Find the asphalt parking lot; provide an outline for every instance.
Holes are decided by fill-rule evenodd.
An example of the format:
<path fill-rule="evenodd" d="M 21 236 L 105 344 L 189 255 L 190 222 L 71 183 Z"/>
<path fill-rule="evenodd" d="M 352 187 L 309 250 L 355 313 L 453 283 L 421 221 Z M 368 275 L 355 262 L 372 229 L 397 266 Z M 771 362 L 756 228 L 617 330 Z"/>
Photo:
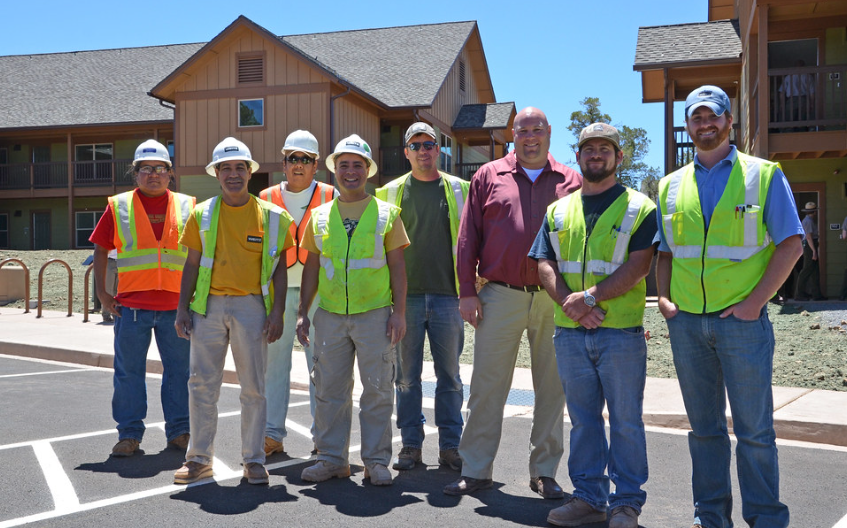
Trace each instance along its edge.
<path fill-rule="evenodd" d="M 158 396 L 160 377 L 148 376 L 149 407 L 146 433 L 141 446 L 143 454 L 121 460 L 107 456 L 118 437 L 110 414 L 111 370 L 0 355 L 0 490 L 0 528 L 28 524 L 39 526 L 215 526 L 273 524 L 285 526 L 337 526 L 368 527 L 413 525 L 421 527 L 480 526 L 546 526 L 546 513 L 562 501 L 545 501 L 529 490 L 526 464 L 531 408 L 515 406 L 513 414 L 505 418 L 503 439 L 495 469 L 495 488 L 470 497 L 448 497 L 440 489 L 459 475 L 437 465 L 437 434 L 433 429 L 424 447 L 425 465 L 396 476 L 394 487 L 378 488 L 364 482 L 358 451 L 359 430 L 355 416 L 351 444 L 352 477 L 316 485 L 300 481 L 299 474 L 310 461 L 308 393 L 296 391 L 292 394 L 285 453 L 268 459 L 270 486 L 251 486 L 241 479 L 238 386 L 225 385 L 221 392 L 214 478 L 187 487 L 172 485 L 172 474 L 183 462 L 183 453 L 167 450 Z M 847 528 L 847 449 L 809 444 L 780 443 L 782 497 L 792 510 L 792 526 Z M 678 431 L 649 430 L 650 479 L 647 484 L 648 500 L 640 519 L 641 527 L 687 527 L 691 524 L 690 473 L 686 436 Z M 564 460 L 557 479 L 567 491 L 570 485 Z M 743 527 L 736 481 L 735 522 Z M 395 438 L 395 454 L 399 449 L 399 438 Z M 590 528 L 604 528 L 604 522 Z"/>

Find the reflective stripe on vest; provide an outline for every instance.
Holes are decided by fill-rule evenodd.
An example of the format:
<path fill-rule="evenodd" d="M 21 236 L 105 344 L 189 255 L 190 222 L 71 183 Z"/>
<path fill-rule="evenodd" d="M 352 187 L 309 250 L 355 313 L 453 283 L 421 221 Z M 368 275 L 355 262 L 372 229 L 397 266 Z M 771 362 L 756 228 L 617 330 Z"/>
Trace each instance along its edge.
<path fill-rule="evenodd" d="M 305 264 L 308 255 L 308 251 L 300 247 L 300 242 L 305 235 L 305 231 L 313 209 L 333 200 L 335 190 L 333 186 L 318 182 L 316 184 L 306 211 L 299 224 L 292 223 L 288 229 L 295 244 L 286 251 L 286 265 L 289 269 L 298 262 Z M 276 205 L 288 211 L 282 191 L 282 183 L 261 191 L 259 197 Z"/>

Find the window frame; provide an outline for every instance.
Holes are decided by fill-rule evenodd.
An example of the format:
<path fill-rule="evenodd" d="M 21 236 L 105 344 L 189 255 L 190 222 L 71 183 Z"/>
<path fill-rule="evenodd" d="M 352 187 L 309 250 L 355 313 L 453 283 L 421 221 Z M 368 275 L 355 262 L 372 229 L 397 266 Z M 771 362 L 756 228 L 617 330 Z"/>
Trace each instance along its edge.
<path fill-rule="evenodd" d="M 5 229 L 0 228 L 0 249 L 10 249 L 11 244 L 10 237 L 10 214 L 7 212 L 0 212 L 0 217 L 5 217 Z M 2 234 L 5 233 L 5 246 L 3 243 L 3 239 Z"/>
<path fill-rule="evenodd" d="M 265 97 L 258 97 L 260 98 L 238 99 L 237 102 L 237 117 L 236 115 L 237 129 L 254 130 L 266 130 L 265 107 Z M 261 120 L 260 124 L 254 125 L 243 125 L 241 121 L 241 111 L 242 103 L 252 102 L 253 101 L 261 101 Z"/>
<path fill-rule="evenodd" d="M 452 174 L 453 166 L 453 138 L 450 136 L 442 132 L 440 135 L 440 151 L 438 163 L 439 170 Z"/>
<path fill-rule="evenodd" d="M 87 241 L 105 212 L 106 211 L 86 210 L 79 210 L 74 212 L 74 245 L 75 249 L 93 249 L 95 245 L 89 241 L 87 245 L 79 245 L 79 233 L 84 230 L 89 232 L 85 239 Z M 94 216 L 93 226 L 90 228 L 81 228 L 79 219 L 80 215 L 84 215 L 86 214 L 90 214 Z"/>

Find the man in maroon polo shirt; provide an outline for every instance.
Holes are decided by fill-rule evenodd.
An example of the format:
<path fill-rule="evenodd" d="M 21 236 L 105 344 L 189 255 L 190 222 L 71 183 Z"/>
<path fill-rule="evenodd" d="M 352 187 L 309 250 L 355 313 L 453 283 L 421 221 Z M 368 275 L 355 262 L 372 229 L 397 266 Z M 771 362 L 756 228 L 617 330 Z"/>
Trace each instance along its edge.
<path fill-rule="evenodd" d="M 530 489 L 549 499 L 563 498 L 564 492 L 554 479 L 563 453 L 563 413 L 565 398 L 558 375 L 553 343 L 555 304 L 540 284 L 537 262 L 527 256 L 550 203 L 578 189 L 583 181 L 577 172 L 555 161 L 549 153 L 551 129 L 544 112 L 529 106 L 518 113 L 513 126 L 515 149 L 503 158 L 484 165 L 473 177 L 462 218 L 458 241 L 457 269 L 460 285 L 460 312 L 464 320 L 475 327 L 474 364 L 468 407 L 470 412 L 458 450 L 463 460 L 462 478 L 444 488 L 447 495 L 462 495 L 492 487 L 493 464 L 500 441 L 503 411 L 510 389 L 521 336 L 526 329 L 530 345 L 535 396 L 534 416 L 530 438 Z M 477 274 L 488 281 L 478 293 L 475 286 Z"/>

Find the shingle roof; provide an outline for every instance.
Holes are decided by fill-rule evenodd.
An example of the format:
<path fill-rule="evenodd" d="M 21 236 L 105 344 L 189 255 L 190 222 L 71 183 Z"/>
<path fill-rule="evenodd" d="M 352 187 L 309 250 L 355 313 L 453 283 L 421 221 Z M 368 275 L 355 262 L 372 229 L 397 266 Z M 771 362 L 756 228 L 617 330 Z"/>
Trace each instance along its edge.
<path fill-rule="evenodd" d="M 634 67 L 636 71 L 647 69 L 652 66 L 659 66 L 690 62 L 740 59 L 742 50 L 737 20 L 722 20 L 709 22 L 662 26 L 643 27 L 639 28 Z"/>
<path fill-rule="evenodd" d="M 508 127 L 510 118 L 515 111 L 515 104 L 512 102 L 504 103 L 474 104 L 463 105 L 458 114 L 452 127 L 454 129 L 502 129 Z"/>
<path fill-rule="evenodd" d="M 169 74 L 199 49 L 203 44 L 183 44 L 177 45 L 33 55 L 0 56 L 0 78 L 4 79 L 0 94 L 0 128 L 17 128 L 86 125 L 173 120 L 173 111 L 160 105 L 159 101 L 146 94 L 156 83 Z"/>
<path fill-rule="evenodd" d="M 430 107 L 476 23 L 471 21 L 436 24 L 313 34 L 279 37 L 282 41 L 316 61 L 354 86 L 388 107 Z"/>

